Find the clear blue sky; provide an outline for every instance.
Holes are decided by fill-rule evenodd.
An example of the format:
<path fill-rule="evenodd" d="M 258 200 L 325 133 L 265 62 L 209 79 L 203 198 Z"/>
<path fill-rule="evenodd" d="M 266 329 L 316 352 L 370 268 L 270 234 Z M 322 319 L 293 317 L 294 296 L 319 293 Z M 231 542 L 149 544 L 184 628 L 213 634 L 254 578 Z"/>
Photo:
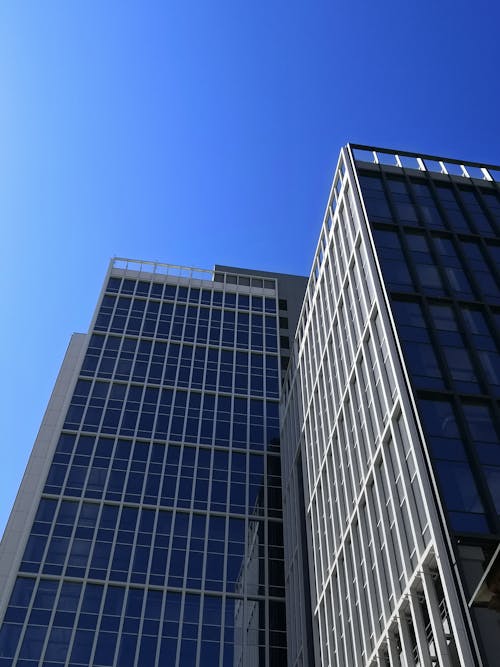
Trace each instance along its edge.
<path fill-rule="evenodd" d="M 109 259 L 114 255 L 210 268 L 215 262 L 294 273 L 308 273 L 339 149 L 350 141 L 500 163 L 498 4 L 487 0 L 352 1 L 236 0 L 166 0 L 162 2 L 65 2 L 8 0 L 0 4 L 0 211 L 2 260 L 0 266 L 3 324 L 0 328 L 1 409 L 0 532 L 6 520 L 71 333 L 87 329 Z"/>

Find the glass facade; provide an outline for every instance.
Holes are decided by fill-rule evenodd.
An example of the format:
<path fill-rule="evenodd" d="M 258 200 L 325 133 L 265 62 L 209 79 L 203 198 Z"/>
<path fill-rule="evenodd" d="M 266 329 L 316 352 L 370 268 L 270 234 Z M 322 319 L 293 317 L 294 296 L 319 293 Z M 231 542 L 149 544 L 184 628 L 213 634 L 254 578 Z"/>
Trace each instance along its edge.
<path fill-rule="evenodd" d="M 290 666 L 319 665 L 448 665 L 496 664 L 498 653 L 494 618 L 467 605 L 499 540 L 500 474 L 500 337 L 500 194 L 494 169 L 375 149 L 348 146 L 341 152 L 299 321 L 289 370 L 283 387 L 281 434 L 283 471 L 285 566 Z"/>
<path fill-rule="evenodd" d="M 463 178 L 412 176 L 405 178 L 380 170 L 379 174 L 360 169 L 359 178 L 385 282 L 391 297 L 391 304 L 405 359 L 417 401 L 441 495 L 452 532 L 492 534 L 499 537 L 500 456 L 499 433 L 500 363 L 498 325 L 500 318 L 500 196 L 495 185 L 482 182 L 462 185 Z"/>
<path fill-rule="evenodd" d="M 101 299 L 44 483 L 0 631 L 0 665 L 59 667 L 159 665 L 281 666 L 286 663 L 286 648 L 279 431 L 280 337 L 289 339 L 280 322 L 279 277 L 240 278 L 240 285 L 217 273 L 212 281 L 150 275 L 117 268 L 114 261 Z"/>

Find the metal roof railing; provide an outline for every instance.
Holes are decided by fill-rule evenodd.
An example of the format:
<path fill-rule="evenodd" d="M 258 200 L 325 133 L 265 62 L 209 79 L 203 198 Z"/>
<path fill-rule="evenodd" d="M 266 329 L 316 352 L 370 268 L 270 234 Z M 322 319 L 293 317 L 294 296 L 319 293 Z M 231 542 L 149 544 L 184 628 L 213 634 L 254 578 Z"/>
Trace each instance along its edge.
<path fill-rule="evenodd" d="M 407 151 L 399 151 L 391 149 L 357 144 L 349 144 L 355 160 L 402 168 L 415 169 L 421 171 L 435 172 L 452 176 L 460 176 L 466 178 L 475 178 L 493 182 L 500 182 L 500 166 L 477 162 L 461 160 L 426 154 L 419 154 Z"/>

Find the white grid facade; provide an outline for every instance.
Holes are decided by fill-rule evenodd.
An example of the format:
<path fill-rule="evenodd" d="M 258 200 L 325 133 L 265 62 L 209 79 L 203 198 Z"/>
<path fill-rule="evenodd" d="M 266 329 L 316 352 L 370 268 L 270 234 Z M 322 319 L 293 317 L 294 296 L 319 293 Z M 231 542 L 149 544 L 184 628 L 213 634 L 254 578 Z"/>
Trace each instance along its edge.
<path fill-rule="evenodd" d="M 295 346 L 282 400 L 282 441 L 286 582 L 290 666 L 310 664 L 304 644 L 307 597 L 301 577 L 305 550 L 309 560 L 315 664 L 347 667 L 380 665 L 467 666 L 474 664 L 465 635 L 458 598 L 442 535 L 434 529 L 439 523 L 408 390 L 379 275 L 348 149 L 342 151 L 297 331 Z M 296 497 L 301 492 L 296 462 L 301 459 L 304 473 L 306 532 L 300 530 Z"/>
<path fill-rule="evenodd" d="M 116 259 L 111 264 L 89 333 L 80 337 L 78 350 L 60 372 L 66 380 L 59 405 L 48 406 L 56 418 L 48 435 L 35 444 L 29 464 L 39 488 L 22 486 L 0 552 L 0 572 L 5 583 L 0 602 L 0 665 L 67 667 L 85 666 L 142 667 L 157 665 L 279 666 L 286 661 L 279 443 L 280 334 L 289 334 L 279 323 L 278 277 L 218 271 L 206 272 L 165 265 Z"/>

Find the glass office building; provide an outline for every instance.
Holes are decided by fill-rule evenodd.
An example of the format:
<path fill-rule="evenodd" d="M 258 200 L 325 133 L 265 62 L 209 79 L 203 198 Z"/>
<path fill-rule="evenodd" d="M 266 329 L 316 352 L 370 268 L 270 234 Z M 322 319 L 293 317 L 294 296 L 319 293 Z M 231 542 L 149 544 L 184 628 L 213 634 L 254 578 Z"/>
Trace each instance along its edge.
<path fill-rule="evenodd" d="M 300 317 L 292 357 L 283 392 L 282 455 L 289 665 L 391 665 L 448 666 L 497 665 L 500 654 L 499 624 L 500 460 L 500 169 L 490 166 L 349 144 L 341 152 Z"/>
<path fill-rule="evenodd" d="M 294 330 L 307 279 L 224 267 L 205 272 L 158 264 L 112 260 L 89 333 L 73 336 L 2 542 L 0 557 L 0 665 L 21 667 L 134 666 L 280 666 L 286 664 L 286 648 L 279 428 L 279 400 L 282 370 L 288 363 L 290 328 Z"/>
<path fill-rule="evenodd" d="M 462 667 L 498 665 L 500 653 L 500 201 L 500 167 L 356 145 L 341 150 L 309 279 L 219 266 L 207 273 L 148 262 L 112 261 L 89 334 L 73 336 L 0 548 L 0 667 L 140 667 L 159 666 L 278 667 Z"/>

